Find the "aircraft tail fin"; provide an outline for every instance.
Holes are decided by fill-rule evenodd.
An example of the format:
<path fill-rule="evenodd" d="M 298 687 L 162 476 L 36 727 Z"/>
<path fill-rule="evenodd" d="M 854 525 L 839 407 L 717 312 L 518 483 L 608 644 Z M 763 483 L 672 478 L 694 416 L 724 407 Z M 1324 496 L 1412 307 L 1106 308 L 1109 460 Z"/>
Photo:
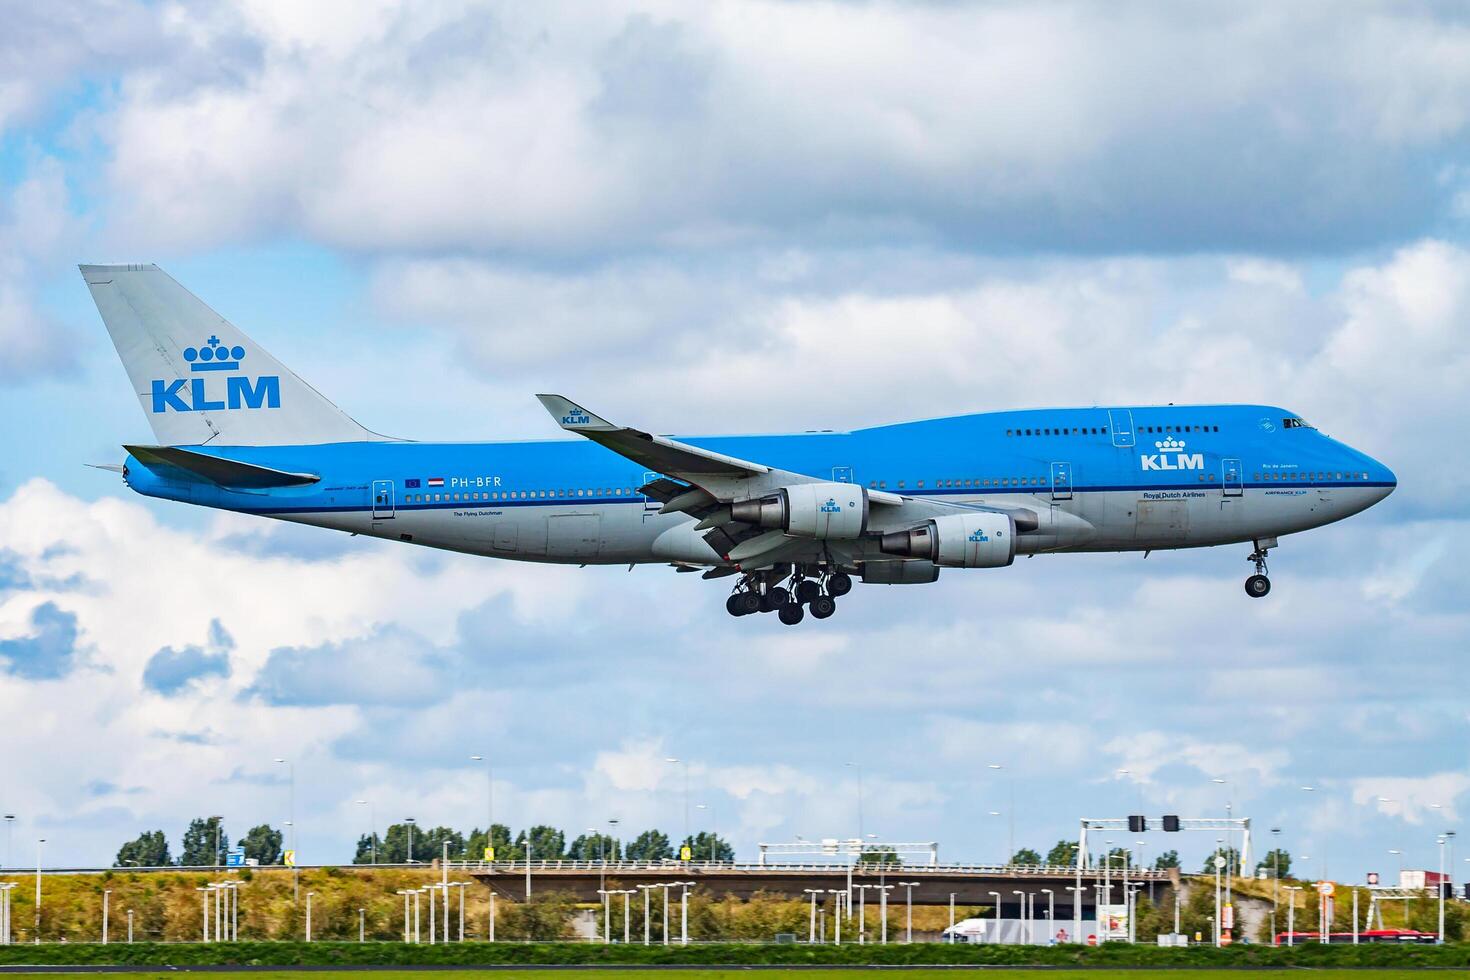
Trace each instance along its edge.
<path fill-rule="evenodd" d="M 140 401 L 157 441 L 166 446 L 195 445 L 292 445 L 385 440 L 356 422 L 158 267 L 151 265 L 83 265 L 79 267 Z"/>

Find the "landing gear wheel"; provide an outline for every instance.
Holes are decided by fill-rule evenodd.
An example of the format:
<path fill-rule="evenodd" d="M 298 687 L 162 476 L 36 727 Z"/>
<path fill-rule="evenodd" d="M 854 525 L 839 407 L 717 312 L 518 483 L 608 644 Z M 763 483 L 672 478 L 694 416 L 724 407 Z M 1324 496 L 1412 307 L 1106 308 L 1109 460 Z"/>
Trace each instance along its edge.
<path fill-rule="evenodd" d="M 810 609 L 813 616 L 818 619 L 825 619 L 833 615 L 836 609 L 836 605 L 834 600 L 831 596 L 825 595 L 820 595 L 810 603 Z"/>
<path fill-rule="evenodd" d="M 741 601 L 742 594 L 738 593 L 733 593 L 728 597 L 726 605 L 727 611 L 731 616 L 742 616 Z"/>
<path fill-rule="evenodd" d="M 761 605 L 761 598 L 759 594 L 752 591 L 738 593 L 735 598 L 738 600 L 739 615 L 749 615 L 760 611 Z"/>
<path fill-rule="evenodd" d="M 1266 596 L 1272 588 L 1268 576 L 1257 574 L 1247 578 L 1244 588 L 1247 594 L 1253 598 L 1260 598 Z"/>
<path fill-rule="evenodd" d="M 776 611 L 789 602 L 789 593 L 784 587 L 774 586 L 767 591 L 761 600 L 760 611 L 765 612 Z"/>
<path fill-rule="evenodd" d="M 787 602 L 778 609 L 778 617 L 783 624 L 790 626 L 798 624 L 804 619 L 805 611 L 798 602 Z"/>
<path fill-rule="evenodd" d="M 819 583 L 813 580 L 806 579 L 796 584 L 794 593 L 795 599 L 798 603 L 809 604 L 822 594 Z"/>
<path fill-rule="evenodd" d="M 844 572 L 833 572 L 827 579 L 826 584 L 827 591 L 831 597 L 841 597 L 852 590 L 852 578 Z"/>

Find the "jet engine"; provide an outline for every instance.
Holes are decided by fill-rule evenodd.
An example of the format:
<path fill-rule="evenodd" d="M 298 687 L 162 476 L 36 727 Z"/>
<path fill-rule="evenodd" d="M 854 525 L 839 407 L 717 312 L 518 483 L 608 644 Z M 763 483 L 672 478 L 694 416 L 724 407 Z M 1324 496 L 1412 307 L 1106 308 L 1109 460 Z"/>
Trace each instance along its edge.
<path fill-rule="evenodd" d="M 821 539 L 854 539 L 860 537 L 867 528 L 869 504 L 867 491 L 863 487 L 848 483 L 812 483 L 782 488 L 760 497 L 732 503 L 731 516 L 737 521 L 785 531 L 790 534 Z"/>
<path fill-rule="evenodd" d="M 1008 567 L 1014 560 L 1016 549 L 1014 520 L 1007 514 L 988 512 L 978 512 L 971 514 L 944 515 L 912 529 L 882 534 L 879 547 L 883 553 L 902 557 L 926 559 L 941 567 L 970 568 Z"/>

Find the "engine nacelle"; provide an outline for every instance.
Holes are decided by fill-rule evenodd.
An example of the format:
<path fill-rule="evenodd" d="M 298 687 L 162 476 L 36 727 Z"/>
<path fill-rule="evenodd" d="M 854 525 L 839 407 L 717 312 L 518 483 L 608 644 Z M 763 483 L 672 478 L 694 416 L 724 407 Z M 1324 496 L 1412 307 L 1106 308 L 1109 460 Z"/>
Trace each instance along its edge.
<path fill-rule="evenodd" d="M 764 496 L 732 504 L 731 513 L 735 520 L 764 527 L 780 529 L 794 535 L 823 539 L 856 539 L 865 532 L 868 519 L 869 501 L 866 489 L 849 483 L 812 483 L 782 488 Z"/>
<path fill-rule="evenodd" d="M 926 559 L 941 567 L 972 568 L 1006 567 L 1013 563 L 1016 551 L 1015 522 L 1009 515 L 991 512 L 977 512 L 972 514 L 944 515 L 912 529 L 881 535 L 880 550 L 885 554 Z"/>
<path fill-rule="evenodd" d="M 865 561 L 861 568 L 861 581 L 870 584 L 927 584 L 938 580 L 940 569 L 933 562 L 922 560 L 898 560 L 894 561 Z"/>

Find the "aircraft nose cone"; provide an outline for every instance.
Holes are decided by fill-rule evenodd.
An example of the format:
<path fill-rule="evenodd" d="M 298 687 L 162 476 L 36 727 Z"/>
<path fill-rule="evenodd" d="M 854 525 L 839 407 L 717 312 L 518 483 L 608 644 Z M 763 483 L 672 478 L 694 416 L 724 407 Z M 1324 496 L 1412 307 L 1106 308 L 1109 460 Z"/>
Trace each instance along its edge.
<path fill-rule="evenodd" d="M 1396 475 L 1389 467 L 1373 459 L 1370 475 L 1378 493 L 1375 503 L 1388 497 L 1396 488 L 1398 484 Z"/>

